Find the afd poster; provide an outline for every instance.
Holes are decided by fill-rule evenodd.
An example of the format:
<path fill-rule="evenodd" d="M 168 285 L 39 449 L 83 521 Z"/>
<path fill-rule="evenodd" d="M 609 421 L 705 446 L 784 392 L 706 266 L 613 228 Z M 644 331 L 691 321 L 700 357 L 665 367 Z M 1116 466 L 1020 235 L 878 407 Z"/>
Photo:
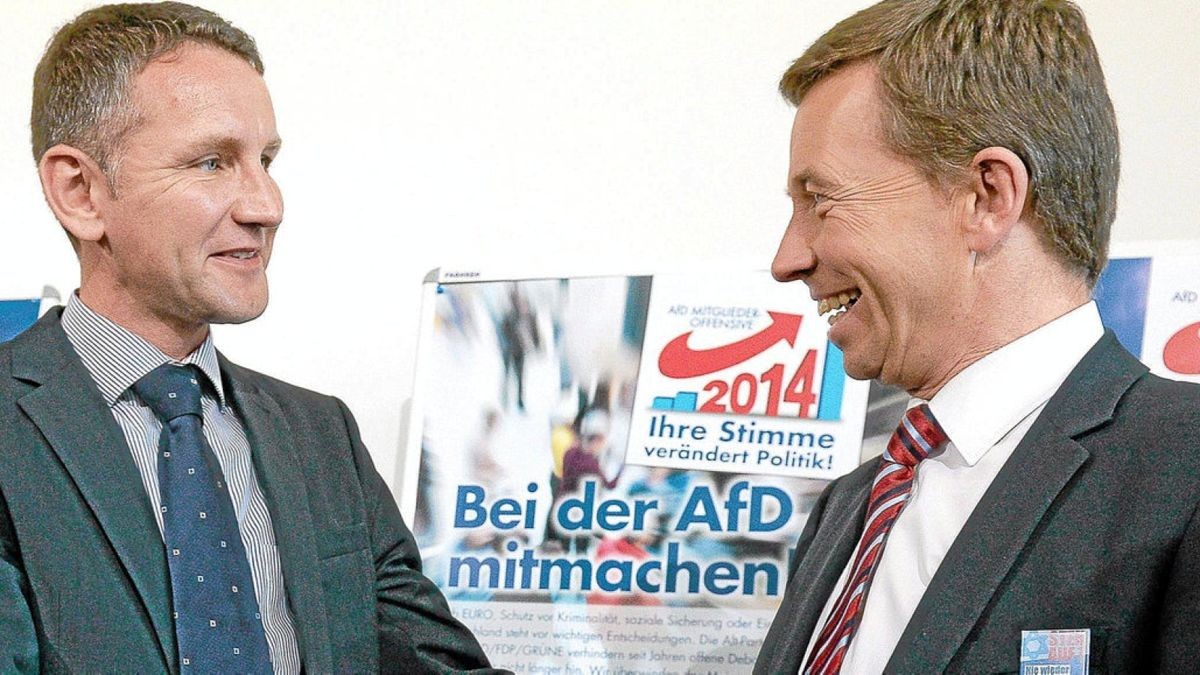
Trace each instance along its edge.
<path fill-rule="evenodd" d="M 766 272 L 731 277 L 656 276 L 651 296 L 626 462 L 648 466 L 832 479 L 858 467 L 869 384 L 846 378 L 840 351 L 826 339 L 828 325 L 810 302 L 797 302 L 799 287 L 774 282 Z"/>
<path fill-rule="evenodd" d="M 869 386 L 846 379 L 838 352 L 825 340 L 826 324 L 803 288 L 783 286 L 759 272 L 723 276 L 691 275 L 494 280 L 445 273 L 427 286 L 427 318 L 421 338 L 410 457 L 421 456 L 401 494 L 415 495 L 411 522 L 429 574 L 443 589 L 458 617 L 471 627 L 494 662 L 519 672 L 748 672 L 785 588 L 789 553 L 825 480 L 857 467 Z"/>
<path fill-rule="evenodd" d="M 1162 252 L 1167 247 L 1142 245 L 1151 250 L 1144 255 L 1123 255 L 1112 260 L 1100 278 L 1094 294 L 1105 325 L 1114 331 L 1124 346 L 1141 359 L 1154 373 L 1167 378 L 1200 383 L 1200 252 Z M 1134 244 L 1122 248 L 1133 249 Z"/>
<path fill-rule="evenodd" d="M 1153 259 L 1150 279 L 1147 289 L 1145 330 L 1141 358 L 1153 371 L 1166 377 L 1200 383 L 1200 255 L 1178 256 L 1160 256 Z"/>
<path fill-rule="evenodd" d="M 749 673 L 785 585 L 788 555 L 824 483 L 880 452 L 909 400 L 904 391 L 845 379 L 836 349 L 825 341 L 825 325 L 801 286 L 775 284 L 766 274 L 619 276 L 496 280 L 474 273 L 442 272 L 427 284 L 401 505 L 419 541 L 427 572 L 445 592 L 455 613 L 475 632 L 494 663 L 522 673 L 648 672 L 659 673 Z M 1154 247 L 1126 251 L 1103 274 L 1095 294 L 1104 324 L 1159 375 L 1200 382 L 1200 255 Z"/>

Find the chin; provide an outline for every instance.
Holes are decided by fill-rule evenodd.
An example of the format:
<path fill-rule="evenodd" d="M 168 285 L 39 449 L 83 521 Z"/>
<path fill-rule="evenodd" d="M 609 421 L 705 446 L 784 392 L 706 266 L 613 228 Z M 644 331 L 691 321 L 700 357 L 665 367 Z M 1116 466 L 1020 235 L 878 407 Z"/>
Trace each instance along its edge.
<path fill-rule="evenodd" d="M 851 378 L 857 380 L 868 380 L 873 379 L 874 375 L 871 370 L 853 362 L 847 358 L 844 360 L 843 367 L 847 375 Z"/>
<path fill-rule="evenodd" d="M 878 375 L 878 370 L 874 370 L 862 368 L 863 369 L 851 367 L 849 364 L 845 364 L 845 369 L 847 376 L 855 380 L 876 380 Z"/>
<path fill-rule="evenodd" d="M 260 311 L 256 313 L 224 314 L 214 316 L 207 322 L 210 324 L 239 324 L 251 321 L 259 317 L 263 313 Z"/>
<path fill-rule="evenodd" d="M 226 297 L 223 302 L 215 303 L 210 312 L 207 321 L 211 324 L 239 324 L 251 321 L 262 315 L 267 306 L 267 298 L 265 294 L 260 298 L 236 300 Z"/>
<path fill-rule="evenodd" d="M 879 379 L 881 374 L 881 369 L 878 363 L 869 363 L 857 358 L 850 352 L 843 351 L 843 367 L 847 375 L 851 378 L 857 380 L 872 380 Z"/>

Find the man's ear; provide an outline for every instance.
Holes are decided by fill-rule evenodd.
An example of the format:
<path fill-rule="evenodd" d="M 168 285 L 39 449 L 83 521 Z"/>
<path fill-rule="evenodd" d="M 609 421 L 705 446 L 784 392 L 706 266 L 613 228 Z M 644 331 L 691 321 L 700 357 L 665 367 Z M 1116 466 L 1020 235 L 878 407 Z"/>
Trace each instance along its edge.
<path fill-rule="evenodd" d="M 112 198 L 106 178 L 99 166 L 87 153 L 68 145 L 60 144 L 52 147 L 44 153 L 38 165 L 39 175 L 46 200 L 58 220 L 71 236 L 78 241 L 98 241 L 104 236 L 104 226 L 99 207 L 102 202 Z"/>
<path fill-rule="evenodd" d="M 981 150 L 974 156 L 970 169 L 970 183 L 968 188 L 974 193 L 974 207 L 966 227 L 966 238 L 969 249 L 976 253 L 986 253 L 1007 236 L 1011 230 L 1022 218 L 1026 204 L 1029 185 L 1029 173 L 1024 163 L 1013 151 L 1000 147 L 989 147 Z"/>

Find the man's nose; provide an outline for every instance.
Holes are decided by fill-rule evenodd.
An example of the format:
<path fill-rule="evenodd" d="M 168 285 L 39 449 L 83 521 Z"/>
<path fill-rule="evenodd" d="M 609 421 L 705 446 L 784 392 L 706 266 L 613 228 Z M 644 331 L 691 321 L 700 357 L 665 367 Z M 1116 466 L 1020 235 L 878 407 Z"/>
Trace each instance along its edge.
<path fill-rule="evenodd" d="M 797 219 L 793 218 L 784 233 L 771 266 L 772 275 L 777 281 L 786 282 L 805 279 L 811 272 L 816 263 L 816 257 L 811 247 L 810 234 Z"/>
<path fill-rule="evenodd" d="M 264 227 L 277 227 L 283 220 L 283 205 L 282 196 L 277 184 L 264 167 L 257 167 L 243 173 L 233 216 L 238 223 L 244 225 Z"/>

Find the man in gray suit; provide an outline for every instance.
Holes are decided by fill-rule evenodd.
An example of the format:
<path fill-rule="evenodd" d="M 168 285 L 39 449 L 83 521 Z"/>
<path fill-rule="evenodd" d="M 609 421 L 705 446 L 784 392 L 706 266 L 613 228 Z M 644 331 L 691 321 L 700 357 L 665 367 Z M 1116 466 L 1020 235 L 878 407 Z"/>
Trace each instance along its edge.
<path fill-rule="evenodd" d="M 1017 672 L 1023 664 L 1106 672 L 1194 672 L 1200 660 L 1200 480 L 1200 388 L 1152 376 L 1103 329 L 1090 293 L 1106 260 L 1118 178 L 1117 128 L 1098 57 L 1079 8 L 1063 0 L 886 0 L 844 20 L 816 41 L 785 73 L 780 90 L 796 108 L 787 188 L 795 206 L 772 268 L 777 280 L 802 281 L 830 319 L 830 339 L 843 350 L 848 374 L 905 388 L 914 399 L 885 456 L 832 483 L 817 502 L 796 550 L 785 597 L 759 655 L 756 673 Z"/>
<path fill-rule="evenodd" d="M 81 286 L 67 304 L 0 349 L 0 621 L 0 670 L 63 672 L 363 671 L 454 672 L 489 668 L 478 642 L 453 616 L 438 589 L 422 575 L 415 543 L 362 442 L 352 416 L 338 400 L 294 387 L 227 362 L 213 347 L 209 324 L 247 322 L 262 313 L 267 303 L 266 268 L 283 214 L 282 196 L 268 169 L 281 145 L 259 57 L 252 38 L 211 12 L 176 3 L 107 6 L 89 10 L 58 31 L 35 74 L 32 121 L 33 149 L 47 202 L 71 240 L 80 260 Z"/>

